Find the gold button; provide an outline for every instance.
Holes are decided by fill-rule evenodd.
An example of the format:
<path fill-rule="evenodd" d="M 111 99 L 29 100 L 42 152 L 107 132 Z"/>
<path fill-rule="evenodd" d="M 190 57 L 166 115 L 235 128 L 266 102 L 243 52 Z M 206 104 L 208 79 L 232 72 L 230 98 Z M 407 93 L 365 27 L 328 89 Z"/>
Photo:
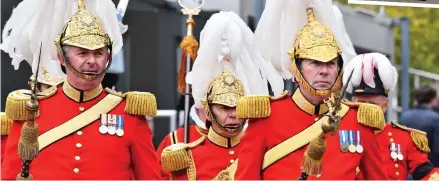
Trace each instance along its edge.
<path fill-rule="evenodd" d="M 398 168 L 400 166 L 397 164 L 395 164 L 395 168 Z"/>
<path fill-rule="evenodd" d="M 79 169 L 78 168 L 74 168 L 73 172 L 74 170 L 74 173 L 78 174 L 79 173 Z"/>
<path fill-rule="evenodd" d="M 78 131 L 77 134 L 79 136 L 83 135 L 83 132 L 82 131 Z"/>
<path fill-rule="evenodd" d="M 396 172 L 396 175 L 399 176 L 399 172 Z"/>
<path fill-rule="evenodd" d="M 390 142 L 394 142 L 394 139 L 392 138 L 391 137 Z"/>
<path fill-rule="evenodd" d="M 82 144 L 81 143 L 77 143 L 76 146 L 77 148 L 81 148 L 82 146 Z"/>
<path fill-rule="evenodd" d="M 236 153 L 232 150 L 230 151 L 229 152 L 230 155 L 234 155 Z"/>
<path fill-rule="evenodd" d="M 232 159 L 231 158 L 230 163 L 233 163 L 235 161 Z"/>
<path fill-rule="evenodd" d="M 321 176 L 321 174 L 318 174 L 317 173 L 316 178 L 320 178 Z"/>
<path fill-rule="evenodd" d="M 80 112 L 81 111 L 84 111 L 84 107 L 80 106 L 82 107 L 79 107 Z"/>
<path fill-rule="evenodd" d="M 75 156 L 75 160 L 79 161 L 80 160 L 80 156 Z"/>
<path fill-rule="evenodd" d="M 392 136 L 392 133 L 390 132 L 389 131 L 388 136 Z"/>

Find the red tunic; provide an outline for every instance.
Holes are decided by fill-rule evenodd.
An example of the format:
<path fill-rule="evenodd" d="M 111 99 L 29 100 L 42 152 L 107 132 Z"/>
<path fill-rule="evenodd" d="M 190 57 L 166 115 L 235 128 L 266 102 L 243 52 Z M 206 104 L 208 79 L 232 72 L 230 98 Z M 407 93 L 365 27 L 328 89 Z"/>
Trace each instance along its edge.
<path fill-rule="evenodd" d="M 270 149 L 289 138 L 297 134 L 314 123 L 316 118 L 320 118 L 325 106 L 320 104 L 319 108 L 313 106 L 312 109 L 318 115 L 312 115 L 308 113 L 311 104 L 303 98 L 299 91 L 295 91 L 294 99 L 288 97 L 275 101 L 271 103 L 271 113 L 269 117 L 263 119 L 251 120 L 245 134 L 241 140 L 242 143 L 240 152 L 238 168 L 235 176 L 235 180 L 253 180 L 298 179 L 301 172 L 301 165 L 307 146 L 300 148 L 279 160 L 264 170 L 261 170 L 264 154 Z M 381 180 L 387 178 L 380 166 L 382 160 L 378 152 L 379 148 L 371 127 L 367 127 L 358 123 L 357 118 L 357 112 L 356 108 L 351 108 L 345 116 L 341 119 L 339 130 L 353 130 L 360 131 L 362 144 L 364 148 L 364 152 L 360 153 L 342 152 L 340 148 L 339 134 L 326 137 L 327 147 L 322 161 L 323 165 L 323 169 L 321 177 L 309 176 L 308 179 L 336 180 L 343 179 L 347 179 L 351 180 L 355 179 L 357 165 L 368 173 L 365 179 Z"/>
<path fill-rule="evenodd" d="M 1 135 L 1 161 L 0 163 L 2 163 L 4 158 L 4 152 L 6 147 L 7 139 L 8 136 L 6 135 Z"/>
<path fill-rule="evenodd" d="M 183 143 L 184 141 L 184 128 L 178 128 L 178 129 L 168 134 L 162 141 L 159 145 L 156 152 L 157 157 L 160 161 L 161 164 L 161 156 L 163 149 L 172 144 L 179 143 Z M 207 131 L 200 128 L 196 125 L 190 125 L 189 128 L 189 142 L 192 142 L 197 140 L 201 137 L 206 134 Z M 161 173 L 162 179 L 167 180 L 171 179 L 170 178 L 170 173 L 165 171 L 161 168 Z"/>
<path fill-rule="evenodd" d="M 172 172 L 172 180 L 187 180 L 191 179 L 202 180 L 211 180 L 215 178 L 220 172 L 224 170 L 232 164 L 238 157 L 239 149 L 240 145 L 239 140 L 240 136 L 233 138 L 226 138 L 221 136 L 210 129 L 207 138 L 201 143 L 195 147 L 190 149 L 194 163 L 195 170 L 191 172 L 187 169 L 179 170 L 181 171 Z M 188 174 L 194 174 L 196 178 L 188 178 Z"/>
<path fill-rule="evenodd" d="M 385 170 L 389 179 L 392 180 L 408 180 L 408 173 L 415 177 L 414 180 L 424 179 L 428 179 L 429 176 L 435 173 L 438 173 L 438 171 L 433 169 L 432 165 L 428 164 L 429 162 L 427 153 L 424 152 L 417 148 L 413 142 L 409 130 L 405 130 L 400 128 L 394 124 L 387 124 L 385 128 L 381 133 L 376 136 L 380 144 L 380 154 L 383 159 L 384 157 L 384 162 L 382 166 Z M 399 144 L 403 156 L 403 160 L 397 160 L 392 159 L 390 149 L 392 140 L 396 145 L 394 146 L 398 149 L 397 144 Z M 362 180 L 364 174 L 361 170 L 360 173 L 357 177 L 357 179 Z"/>
<path fill-rule="evenodd" d="M 51 144 L 42 150 L 39 155 L 32 163 L 30 168 L 30 172 L 35 180 L 57 179 L 62 180 L 89 180 L 93 179 L 116 180 L 128 180 L 132 171 L 134 174 L 135 179 L 160 179 L 160 167 L 156 158 L 151 138 L 151 131 L 144 116 L 135 116 L 125 113 L 126 99 L 125 99 L 107 114 L 121 115 L 124 119 L 124 135 L 120 137 L 116 135 L 102 134 L 99 131 L 100 123 L 99 119 L 69 135 Z M 66 122 L 101 101 L 108 93 L 104 91 L 98 92 L 95 98 L 85 102 L 77 102 L 70 98 L 64 93 L 63 88 L 59 88 L 53 96 L 39 101 L 40 107 L 40 116 L 35 120 L 39 127 L 39 133 L 40 135 Z M 5 158 L 2 165 L 2 179 L 15 179 L 17 175 L 21 170 L 22 162 L 17 153 L 17 147 L 19 140 L 23 121 L 14 121 L 9 135 L 5 153 Z"/>

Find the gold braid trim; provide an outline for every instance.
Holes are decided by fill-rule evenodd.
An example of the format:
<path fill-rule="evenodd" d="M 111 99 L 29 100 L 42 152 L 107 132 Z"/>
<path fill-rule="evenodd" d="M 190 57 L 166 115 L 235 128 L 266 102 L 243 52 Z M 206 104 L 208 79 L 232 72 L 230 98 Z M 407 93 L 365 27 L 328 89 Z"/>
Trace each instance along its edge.
<path fill-rule="evenodd" d="M 421 133 L 419 132 L 421 131 L 411 131 L 410 133 L 412 140 L 417 148 L 424 152 L 428 153 L 432 152 L 431 151 L 428 145 L 428 140 L 425 134 Z"/>
<path fill-rule="evenodd" d="M 427 133 L 426 133 L 422 131 L 404 126 L 392 121 L 392 125 L 393 125 L 396 127 L 406 131 L 409 131 L 413 142 L 416 147 L 420 150 L 426 153 L 432 152 L 431 151 L 428 145 Z"/>
<path fill-rule="evenodd" d="M 269 116 L 271 111 L 270 104 L 270 96 L 244 96 L 239 99 L 236 109 L 236 114 L 237 118 L 242 119 L 263 118 L 267 117 Z"/>
<path fill-rule="evenodd" d="M 161 159 L 162 167 L 165 171 L 170 172 L 176 171 L 188 168 L 190 163 L 190 158 L 188 154 L 186 149 L 188 146 L 187 144 L 179 143 L 168 146 L 164 149 L 161 155 Z"/>
<path fill-rule="evenodd" d="M 372 104 L 362 103 L 359 106 L 357 116 L 358 122 L 363 125 L 374 128 L 379 130 L 383 130 L 385 127 L 385 118 L 382 109 L 378 106 Z"/>
<path fill-rule="evenodd" d="M 6 102 L 5 111 L 7 118 L 11 120 L 27 120 L 27 118 L 26 101 L 30 100 L 30 96 L 31 92 L 30 90 L 22 89 L 11 92 L 8 96 Z M 57 86 L 53 86 L 41 92 L 37 92 L 37 98 L 38 100 L 42 100 L 48 98 L 52 96 L 57 92 Z M 37 117 L 39 114 L 39 112 L 37 112 Z"/>
<path fill-rule="evenodd" d="M 288 96 L 289 93 L 286 89 L 280 96 L 274 97 L 270 97 L 270 101 L 272 102 L 283 99 L 284 98 Z"/>
<path fill-rule="evenodd" d="M 4 135 L 8 135 L 11 127 L 12 125 L 12 120 L 7 118 L 6 114 L 3 112 L 0 113 L 1 129 L 1 133 L 2 137 Z"/>
<path fill-rule="evenodd" d="M 236 159 L 232 164 L 225 169 L 221 171 L 218 175 L 213 178 L 212 180 L 234 180 L 234 177 L 237 169 L 238 159 Z"/>
<path fill-rule="evenodd" d="M 157 105 L 155 96 L 153 94 L 146 92 L 127 92 L 125 94 L 127 102 L 126 104 L 125 111 L 126 113 L 134 115 L 148 116 L 152 116 L 152 117 L 156 116 L 157 112 Z"/>
<path fill-rule="evenodd" d="M 24 95 L 23 96 L 22 91 L 28 91 L 26 90 L 17 90 L 10 93 L 9 94 L 6 101 L 5 112 L 8 119 L 15 120 L 25 120 L 27 119 L 26 100 L 30 100 L 30 96 Z"/>
<path fill-rule="evenodd" d="M 211 180 L 234 180 L 232 179 L 231 179 L 229 171 L 225 169 L 226 170 L 223 170 L 216 176 Z"/>
<path fill-rule="evenodd" d="M 105 88 L 105 91 L 110 94 L 118 96 L 124 98 L 126 97 L 126 94 L 123 94 L 115 91 L 109 88 Z"/>
<path fill-rule="evenodd" d="M 188 150 L 188 154 L 190 157 L 189 164 L 189 168 L 188 166 L 187 172 L 188 180 L 192 180 L 190 181 L 196 180 L 196 168 L 195 164 L 191 150 Z"/>
<path fill-rule="evenodd" d="M 204 142 L 204 141 L 206 137 L 202 136 L 197 140 L 188 144 L 180 143 L 173 144 L 167 147 L 162 151 L 161 158 L 162 167 L 165 171 L 170 172 L 178 171 L 181 170 L 185 169 L 189 169 L 193 161 L 191 160 L 193 159 L 190 152 L 190 149 L 195 147 Z"/>

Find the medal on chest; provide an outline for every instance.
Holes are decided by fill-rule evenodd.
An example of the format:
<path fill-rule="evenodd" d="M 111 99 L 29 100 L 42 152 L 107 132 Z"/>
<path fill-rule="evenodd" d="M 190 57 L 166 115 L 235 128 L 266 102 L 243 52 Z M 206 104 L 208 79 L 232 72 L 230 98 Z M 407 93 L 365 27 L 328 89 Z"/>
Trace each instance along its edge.
<path fill-rule="evenodd" d="M 341 130 L 340 132 L 339 130 L 340 147 L 342 152 L 346 152 L 348 151 L 347 134 L 345 130 Z"/>
<path fill-rule="evenodd" d="M 391 142 L 390 147 L 390 155 L 392 159 L 396 161 L 398 155 L 396 151 L 397 151 L 396 148 L 396 144 L 393 142 Z"/>
<path fill-rule="evenodd" d="M 347 152 L 356 153 L 363 153 L 364 150 L 363 149 L 361 137 L 362 137 L 361 132 L 358 130 L 341 130 L 339 131 L 340 147 L 341 151 L 345 153 Z"/>
<path fill-rule="evenodd" d="M 355 153 L 356 151 L 356 146 L 354 144 L 355 139 L 354 138 L 353 131 L 351 130 L 349 130 L 349 146 L 348 148 L 351 153 Z"/>
<path fill-rule="evenodd" d="M 107 134 L 112 135 L 123 136 L 124 134 L 124 117 L 120 115 L 106 114 L 101 114 L 101 117 L 99 131 L 102 134 Z"/>
<path fill-rule="evenodd" d="M 363 147 L 361 141 L 361 134 L 359 130 L 357 130 L 356 133 L 357 133 L 356 136 L 357 134 L 356 139 L 356 150 L 358 153 L 362 153 L 363 151 Z"/>
<path fill-rule="evenodd" d="M 397 156 L 398 160 L 402 161 L 404 158 L 402 153 L 402 149 L 400 144 L 397 144 L 397 152 L 398 152 Z"/>

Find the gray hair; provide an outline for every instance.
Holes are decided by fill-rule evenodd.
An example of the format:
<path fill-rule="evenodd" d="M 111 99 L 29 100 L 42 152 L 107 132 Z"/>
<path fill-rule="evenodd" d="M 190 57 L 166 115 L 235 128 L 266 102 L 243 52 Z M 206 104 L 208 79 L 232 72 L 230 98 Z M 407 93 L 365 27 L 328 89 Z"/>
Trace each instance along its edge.
<path fill-rule="evenodd" d="M 65 58 L 67 58 L 67 56 L 69 52 L 70 46 L 68 45 L 64 45 L 63 47 L 62 45 L 62 50 Z"/>

